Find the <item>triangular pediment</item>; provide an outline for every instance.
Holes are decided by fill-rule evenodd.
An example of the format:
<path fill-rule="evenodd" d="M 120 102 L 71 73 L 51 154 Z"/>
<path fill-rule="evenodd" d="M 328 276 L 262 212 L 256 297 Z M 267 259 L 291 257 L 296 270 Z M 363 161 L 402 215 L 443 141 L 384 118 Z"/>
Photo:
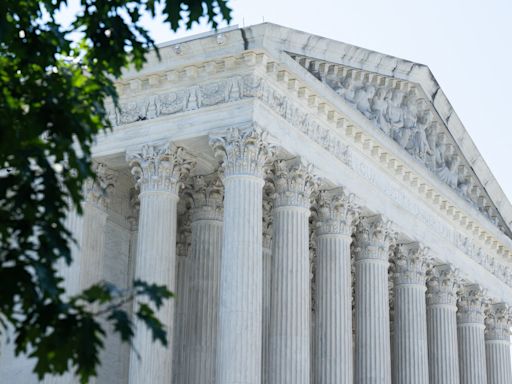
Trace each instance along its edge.
<path fill-rule="evenodd" d="M 482 181 L 473 166 L 477 160 L 483 161 L 476 149 L 471 154 L 471 159 L 468 158 L 450 130 L 448 125 L 420 83 L 345 65 L 293 53 L 289 55 L 311 74 L 337 94 L 340 102 L 361 114 L 375 129 L 380 131 L 396 142 L 413 158 L 424 166 L 439 180 L 458 193 L 457 194 L 476 208 L 503 232 L 510 237 L 511 233 L 509 225 L 486 188 L 490 178 L 496 182 L 488 170 L 484 170 L 486 180 Z M 509 204 L 502 195 L 500 203 L 503 199 Z"/>

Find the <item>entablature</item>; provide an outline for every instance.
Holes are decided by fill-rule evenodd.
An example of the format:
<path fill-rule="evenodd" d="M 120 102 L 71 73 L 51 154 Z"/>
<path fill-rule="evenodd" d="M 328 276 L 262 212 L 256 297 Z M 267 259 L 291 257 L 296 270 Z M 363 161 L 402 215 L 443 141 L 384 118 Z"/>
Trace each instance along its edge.
<path fill-rule="evenodd" d="M 312 86 L 311 81 L 303 80 L 304 73 L 280 64 L 264 51 L 254 50 L 227 57 L 217 57 L 211 60 L 144 75 L 119 84 L 121 113 L 117 114 L 111 107 L 111 117 L 117 131 L 125 125 L 164 117 L 250 99 L 260 100 L 296 128 L 307 135 L 324 148 L 346 164 L 351 165 L 351 151 L 362 152 L 417 196 L 428 203 L 431 208 L 448 219 L 461 235 L 455 240 L 461 250 L 508 285 L 512 287 L 512 272 L 509 261 L 512 256 L 512 241 L 501 232 L 470 204 L 441 182 L 424 167 L 417 163 L 392 140 L 374 127 L 362 117 L 356 118 L 350 117 L 339 108 L 336 93 L 331 97 L 327 97 Z"/>

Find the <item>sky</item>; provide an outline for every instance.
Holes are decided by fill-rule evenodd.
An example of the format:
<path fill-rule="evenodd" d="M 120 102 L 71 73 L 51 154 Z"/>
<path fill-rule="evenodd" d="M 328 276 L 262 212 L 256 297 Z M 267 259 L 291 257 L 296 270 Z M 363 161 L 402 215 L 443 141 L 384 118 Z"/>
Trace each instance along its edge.
<path fill-rule="evenodd" d="M 512 105 L 509 94 L 512 89 L 512 0 L 350 0 L 317 0 L 313 1 L 295 0 L 231 0 L 229 4 L 233 10 L 233 24 L 248 26 L 266 21 L 301 30 L 413 61 L 428 65 L 507 196 L 512 202 Z M 147 17 L 144 22 L 158 43 L 209 30 L 205 25 L 197 25 L 190 31 L 174 33 L 160 19 L 152 20 Z"/>

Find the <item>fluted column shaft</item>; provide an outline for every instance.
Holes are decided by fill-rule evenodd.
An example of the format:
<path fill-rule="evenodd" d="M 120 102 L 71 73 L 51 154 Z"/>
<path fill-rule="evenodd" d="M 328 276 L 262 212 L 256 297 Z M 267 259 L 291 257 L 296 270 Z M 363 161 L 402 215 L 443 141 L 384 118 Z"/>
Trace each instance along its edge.
<path fill-rule="evenodd" d="M 261 353 L 262 271 L 261 222 L 261 193 L 263 180 L 255 177 L 239 177 L 234 176 L 225 179 L 225 205 L 223 247 L 221 270 L 220 310 L 218 370 L 219 383 L 231 384 L 240 383 L 258 383 L 261 379 Z"/>
<path fill-rule="evenodd" d="M 429 357 L 428 356 L 430 379 L 430 384 L 459 384 L 460 380 L 459 369 L 457 337 L 457 320 L 456 316 L 457 308 L 457 295 L 456 297 L 457 285 L 453 270 L 447 265 L 433 267 L 433 271 L 428 283 L 427 298 L 427 326 Z"/>
<path fill-rule="evenodd" d="M 510 315 L 508 306 L 505 304 L 494 304 L 487 313 L 485 337 L 486 349 L 487 377 L 487 384 L 508 384 L 512 383 L 511 355 L 510 342 Z"/>
<path fill-rule="evenodd" d="M 108 168 L 103 163 L 94 163 L 93 166 L 96 176 L 95 180 L 90 179 L 85 182 L 84 187 L 85 202 L 83 206 L 82 229 L 80 267 L 80 289 L 85 289 L 99 282 L 103 276 L 103 263 L 105 244 L 105 233 L 107 218 L 108 216 L 106 211 L 110 196 L 113 192 L 116 177 L 116 173 Z"/>
<path fill-rule="evenodd" d="M 458 323 L 458 334 L 460 377 L 460 384 L 483 384 L 487 383 L 485 342 L 484 331 L 484 309 L 482 299 L 482 291 L 476 286 L 470 286 L 465 288 L 461 295 L 459 302 Z"/>
<path fill-rule="evenodd" d="M 104 210 L 93 204 L 87 202 L 84 204 L 83 227 L 81 249 L 80 284 L 81 289 L 85 289 L 101 280 L 103 275 L 103 261 L 105 237 L 105 229 L 108 214 Z"/>
<path fill-rule="evenodd" d="M 182 384 L 186 383 L 187 371 L 187 362 L 185 350 L 187 343 L 187 331 L 189 323 L 189 308 L 190 304 L 189 293 L 190 270 L 191 258 L 189 254 L 190 249 L 191 237 L 190 216 L 189 211 L 184 207 L 185 212 L 181 214 L 178 220 L 178 234 L 176 254 L 177 254 L 176 275 L 176 293 L 175 330 L 173 352 L 173 384 Z"/>
<path fill-rule="evenodd" d="M 80 291 L 80 276 L 81 258 L 82 252 L 81 248 L 83 233 L 83 217 L 78 214 L 74 208 L 67 215 L 65 223 L 66 227 L 71 233 L 76 242 L 70 245 L 72 260 L 70 265 L 62 263 L 58 266 L 64 280 L 64 286 L 68 295 L 77 295 Z"/>
<path fill-rule="evenodd" d="M 429 384 L 427 333 L 426 317 L 425 284 L 427 264 L 426 263 L 426 251 L 416 243 L 399 245 L 395 260 L 394 299 L 394 336 L 393 377 L 396 384 Z"/>
<path fill-rule="evenodd" d="M 58 267 L 59 273 L 63 279 L 63 284 L 67 295 L 71 296 L 78 294 L 81 290 L 80 284 L 81 262 L 81 257 L 82 253 L 81 248 L 83 232 L 83 216 L 79 215 L 74 208 L 68 214 L 65 221 L 66 228 L 71 232 L 73 237 L 77 242 L 70 245 L 72 261 L 70 265 L 68 265 L 62 260 L 59 262 Z M 70 384 L 80 381 L 72 372 L 67 372 L 60 376 L 46 376 L 42 381 L 43 384 Z"/>
<path fill-rule="evenodd" d="M 221 260 L 223 220 L 222 213 L 222 200 L 221 185 L 219 180 L 206 180 L 202 177 L 195 177 L 192 195 L 193 204 L 192 219 L 192 244 L 190 266 L 189 297 L 189 308 L 186 344 L 186 354 L 188 362 L 188 372 L 184 383 L 197 384 L 215 384 L 219 299 L 220 264 Z"/>
<path fill-rule="evenodd" d="M 344 195 L 340 190 L 321 192 L 318 202 L 318 223 L 316 244 L 317 249 L 316 290 L 316 312 L 315 335 L 316 341 L 314 384 L 353 384 L 352 312 L 351 263 L 350 249 L 352 226 L 352 222 L 355 212 L 349 196 Z"/>
<path fill-rule="evenodd" d="M 268 384 L 310 384 L 310 315 L 309 228 L 311 177 L 306 166 L 299 163 L 289 165 L 283 161 L 278 161 L 275 167 L 275 175 L 276 195 L 273 214 L 272 289 L 270 323 L 270 340 L 268 378 Z"/>
<path fill-rule="evenodd" d="M 135 267 L 135 278 L 149 282 L 167 286 L 170 291 L 175 291 L 176 240 L 178 191 L 181 177 L 190 169 L 192 164 L 184 158 L 183 149 L 168 144 L 161 146 L 143 146 L 140 151 L 127 155 L 140 188 L 140 207 L 138 231 L 137 252 Z M 166 301 L 157 314 L 166 331 L 169 348 L 153 341 L 151 331 L 137 320 L 136 330 L 133 340 L 133 349 L 130 356 L 129 379 L 131 384 L 169 384 L 172 380 L 172 355 L 174 312 L 174 301 Z"/>
<path fill-rule="evenodd" d="M 268 192 L 268 190 L 264 197 L 263 204 L 263 248 L 262 252 L 263 258 L 263 294 L 262 321 L 262 332 L 263 336 L 262 345 L 262 380 L 263 384 L 267 384 L 268 374 L 268 359 L 270 335 L 271 292 L 271 284 L 272 240 L 272 214 L 273 204 Z"/>
<path fill-rule="evenodd" d="M 389 224 L 383 221 L 380 216 L 364 217 L 358 225 L 356 234 L 355 287 L 356 294 L 355 301 L 356 336 L 355 347 L 356 351 L 355 362 L 355 384 L 391 384 L 391 378 L 389 307 L 388 276 L 389 238 Z"/>
<path fill-rule="evenodd" d="M 224 171 L 224 226 L 221 265 L 219 323 L 217 365 L 217 384 L 261 384 L 262 338 L 262 205 L 263 165 L 267 158 L 268 148 L 264 141 L 264 134 L 256 129 L 240 130 L 231 130 L 226 136 L 209 138 L 216 155 L 222 158 Z"/>

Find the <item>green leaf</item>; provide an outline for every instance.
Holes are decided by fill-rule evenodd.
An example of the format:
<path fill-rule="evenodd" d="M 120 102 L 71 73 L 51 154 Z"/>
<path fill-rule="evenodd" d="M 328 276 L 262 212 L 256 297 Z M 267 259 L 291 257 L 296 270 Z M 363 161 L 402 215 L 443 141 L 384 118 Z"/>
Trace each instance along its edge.
<path fill-rule="evenodd" d="M 159 285 L 152 283 L 151 284 L 140 280 L 135 280 L 134 285 L 137 295 L 146 296 L 156 307 L 158 309 L 163 305 L 164 300 L 173 297 L 173 294 L 163 285 Z"/>
<path fill-rule="evenodd" d="M 160 321 L 155 315 L 155 312 L 147 304 L 143 303 L 139 303 L 139 307 L 136 313 L 136 317 L 151 331 L 153 341 L 159 341 L 163 346 L 167 346 L 167 335 L 163 325 Z"/>
<path fill-rule="evenodd" d="M 114 83 L 127 68 L 142 68 L 150 48 L 159 54 L 151 37 L 140 21 L 145 14 L 156 15 L 157 4 L 162 4 L 164 16 L 173 30 L 205 19 L 215 29 L 221 20 L 231 21 L 230 10 L 226 1 L 166 0 L 89 0 L 80 2 L 82 8 L 70 21 L 71 27 L 60 25 L 56 13 L 68 4 L 63 0 L 0 0 L 0 158 L 0 333 L 7 328 L 13 330 L 16 354 L 29 352 L 34 359 L 34 370 L 40 378 L 49 374 L 61 374 L 72 371 L 83 383 L 95 375 L 105 337 L 103 326 L 107 321 L 123 341 L 130 342 L 133 336 L 133 317 L 138 318 L 151 330 L 154 339 L 166 345 L 166 332 L 152 308 L 159 309 L 173 296 L 165 286 L 136 281 L 132 290 L 118 288 L 106 282 L 98 282 L 72 298 L 66 294 L 59 267 L 72 263 L 72 248 L 77 242 L 65 224 L 71 210 L 82 215 L 83 188 L 85 181 L 95 177 L 92 166 L 91 149 L 97 135 L 112 128 L 105 105 L 111 99 L 118 108 L 118 97 Z M 132 318 L 123 308 L 134 299 L 142 303 Z"/>

